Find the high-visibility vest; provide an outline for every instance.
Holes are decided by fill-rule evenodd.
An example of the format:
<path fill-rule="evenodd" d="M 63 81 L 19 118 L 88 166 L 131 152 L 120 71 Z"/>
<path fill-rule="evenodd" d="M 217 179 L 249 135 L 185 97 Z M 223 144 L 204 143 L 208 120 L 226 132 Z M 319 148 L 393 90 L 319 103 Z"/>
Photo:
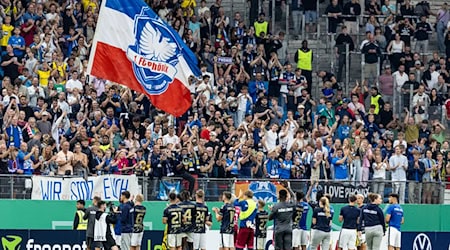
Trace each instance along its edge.
<path fill-rule="evenodd" d="M 375 109 L 374 114 L 378 114 L 380 109 L 379 100 L 381 97 L 381 96 L 379 93 L 378 95 L 374 97 L 375 96 L 371 96 L 370 101 L 371 105 L 374 105 L 375 107 Z"/>
<path fill-rule="evenodd" d="M 252 199 L 245 200 L 247 201 L 248 206 L 247 210 L 243 211 L 243 210 L 240 211 L 239 218 L 240 220 L 244 220 L 251 216 L 256 209 L 256 202 Z"/>
<path fill-rule="evenodd" d="M 255 23 L 254 21 L 255 35 L 256 37 L 260 37 L 260 33 L 263 32 L 264 32 L 266 36 L 267 35 L 268 27 L 268 23 L 269 22 L 265 21 L 261 23 L 257 21 Z"/>
<path fill-rule="evenodd" d="M 86 230 L 87 228 L 87 226 L 88 220 L 84 220 L 83 218 L 85 214 L 85 212 L 81 210 L 77 210 L 78 219 L 79 219 L 77 228 L 75 229 L 78 230 Z"/>
<path fill-rule="evenodd" d="M 303 50 L 299 49 L 298 52 L 298 57 L 297 68 L 304 70 L 312 71 L 312 50 L 305 52 Z"/>

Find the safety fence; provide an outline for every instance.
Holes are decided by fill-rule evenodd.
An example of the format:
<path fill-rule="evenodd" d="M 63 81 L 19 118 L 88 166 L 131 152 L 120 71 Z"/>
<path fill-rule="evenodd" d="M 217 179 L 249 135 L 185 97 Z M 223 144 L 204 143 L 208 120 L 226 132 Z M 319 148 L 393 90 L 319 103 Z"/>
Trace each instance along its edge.
<path fill-rule="evenodd" d="M 193 185 L 181 178 L 174 178 L 152 179 L 148 177 L 136 176 L 124 176 L 114 175 L 91 177 L 87 180 L 79 177 L 61 176 L 57 177 L 12 175 L 0 175 L 0 199 L 67 200 L 75 200 L 82 199 L 89 200 L 96 195 L 108 200 L 118 200 L 122 190 L 130 190 L 135 193 L 142 193 L 146 200 L 166 200 L 169 193 L 191 188 L 193 192 L 199 189 L 204 189 L 206 201 L 220 201 L 221 194 L 225 191 L 229 191 L 237 195 L 240 190 L 252 190 L 256 197 L 271 202 L 276 201 L 278 191 L 283 187 L 284 180 L 272 179 L 250 179 L 228 178 L 224 179 L 204 178 L 195 178 Z M 400 193 L 401 202 L 412 203 L 423 203 L 442 204 L 449 199 L 450 183 L 440 182 L 419 183 L 414 181 L 395 182 L 388 180 L 371 180 L 364 182 L 323 180 L 313 184 L 307 180 L 290 179 L 288 182 L 293 191 L 302 191 L 312 200 L 316 199 L 317 194 L 325 193 L 330 194 L 332 203 L 346 203 L 348 198 L 352 194 L 360 193 L 365 196 L 370 192 L 379 193 L 386 201 L 389 193 L 394 192 Z"/>

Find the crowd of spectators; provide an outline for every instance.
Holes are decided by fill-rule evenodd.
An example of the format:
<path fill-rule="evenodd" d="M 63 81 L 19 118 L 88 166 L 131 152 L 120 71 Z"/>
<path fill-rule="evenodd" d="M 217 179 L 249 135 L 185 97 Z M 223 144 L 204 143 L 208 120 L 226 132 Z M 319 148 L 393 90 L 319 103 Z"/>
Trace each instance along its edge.
<path fill-rule="evenodd" d="M 1 117 L 0 174 L 92 176 L 106 174 L 135 174 L 151 178 L 180 177 L 188 181 L 191 193 L 197 178 L 255 178 L 319 180 L 350 181 L 357 186 L 371 186 L 374 192 L 384 194 L 384 181 L 394 180 L 393 186 L 403 203 L 407 179 L 410 202 L 436 202 L 440 194 L 432 191 L 442 189 L 441 183 L 450 179 L 450 149 L 446 127 L 450 127 L 449 74 L 447 68 L 450 63 L 450 14 L 445 4 L 437 13 L 426 12 L 418 18 L 405 18 L 411 8 L 408 0 L 396 11 L 396 4 L 371 0 L 362 11 L 357 0 L 343 2 L 332 0 L 327 10 L 330 33 L 342 30 L 335 42 L 337 57 L 343 57 L 341 45 L 350 44 L 350 48 L 365 53 L 365 68 L 367 80 L 356 84 L 342 82 L 343 65 L 338 66 L 337 76 L 326 70 L 312 68 L 312 52 L 306 39 L 296 53 L 288 53 L 286 32 L 271 30 L 266 14 L 251 11 L 249 23 L 239 11 L 227 17 L 219 0 L 213 3 L 202 0 L 198 6 L 194 0 L 172 1 L 153 1 L 148 3 L 160 17 L 175 29 L 198 58 L 202 76 L 188 78 L 193 101 L 192 106 L 183 116 L 175 118 L 154 107 L 144 94 L 135 92 L 121 85 L 88 75 L 86 70 L 100 4 L 98 0 L 60 1 L 0 0 L 2 68 L 0 112 Z M 293 10 L 305 14 L 306 29 L 310 34 L 316 31 L 319 20 L 315 1 L 292 0 Z M 355 42 L 355 18 L 340 18 L 342 14 L 364 19 L 362 33 L 366 32 L 367 38 L 360 45 Z M 321 92 L 312 97 L 313 71 L 323 82 Z M 436 32 L 439 51 L 428 57 L 429 40 L 434 39 Z M 276 1 L 276 20 L 283 14 L 283 1 Z M 401 116 L 393 114 L 394 105 L 407 107 Z M 436 15 L 437 25 L 426 23 L 430 15 Z M 349 93 L 342 91 L 345 84 L 351 87 Z M 423 194 L 417 195 L 416 188 L 423 188 Z M 250 1 L 254 8 L 260 1 Z M 395 99 L 394 90 L 401 94 Z"/>

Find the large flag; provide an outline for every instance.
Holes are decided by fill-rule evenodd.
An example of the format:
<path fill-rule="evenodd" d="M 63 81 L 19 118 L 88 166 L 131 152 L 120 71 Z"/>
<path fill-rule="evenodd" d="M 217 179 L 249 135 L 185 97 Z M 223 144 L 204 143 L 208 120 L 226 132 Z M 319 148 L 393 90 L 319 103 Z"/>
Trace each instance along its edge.
<path fill-rule="evenodd" d="M 155 106 L 175 116 L 181 116 L 191 105 L 191 97 L 188 87 L 190 75 L 200 76 L 200 71 L 197 66 L 197 60 L 194 54 L 184 43 L 176 31 L 159 18 L 142 0 L 103 0 L 100 11 L 89 62 L 88 73 L 94 76 L 122 84 L 132 89 L 148 95 Z"/>

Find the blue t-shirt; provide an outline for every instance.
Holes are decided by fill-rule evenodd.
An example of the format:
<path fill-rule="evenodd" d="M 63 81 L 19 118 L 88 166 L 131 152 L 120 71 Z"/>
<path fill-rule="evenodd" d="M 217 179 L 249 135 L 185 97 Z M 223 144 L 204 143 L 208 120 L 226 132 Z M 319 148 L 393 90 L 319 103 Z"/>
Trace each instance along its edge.
<path fill-rule="evenodd" d="M 349 125 L 340 125 L 337 130 L 337 134 L 338 138 L 342 141 L 347 138 L 349 137 L 351 128 Z"/>
<path fill-rule="evenodd" d="M 280 165 L 281 165 L 279 161 L 275 159 L 271 159 L 269 158 L 267 162 L 266 169 L 269 176 L 269 177 L 276 178 L 274 177 L 279 177 L 279 173 Z"/>
<path fill-rule="evenodd" d="M 22 47 L 25 46 L 25 41 L 23 37 L 19 36 L 11 36 L 9 39 L 8 44 L 12 46 L 18 46 Z M 13 51 L 14 55 L 20 57 L 24 54 L 24 50 L 21 50 L 17 48 L 14 48 Z"/>
<path fill-rule="evenodd" d="M 400 231 L 402 221 L 403 217 L 403 210 L 399 204 L 391 204 L 387 209 L 386 214 L 388 214 L 390 215 L 389 226 L 393 227 L 399 230 Z"/>
<path fill-rule="evenodd" d="M 341 160 L 343 158 L 333 157 L 332 160 L 332 164 L 334 165 L 335 173 L 335 179 L 339 180 L 343 180 L 348 178 L 347 168 L 347 164 L 346 161 L 342 164 L 337 164 L 337 161 Z"/>
<path fill-rule="evenodd" d="M 240 222 L 239 227 L 242 228 L 246 228 L 247 226 L 247 221 L 251 221 L 249 222 L 254 225 L 257 212 L 257 208 L 255 205 L 254 209 L 251 214 L 247 218 L 243 219 L 240 218 L 239 220 Z M 245 200 L 241 200 L 240 202 L 237 198 L 234 202 L 234 206 L 236 207 L 240 207 L 240 209 L 241 213 L 248 210 L 249 209 L 249 205 L 247 201 Z"/>
<path fill-rule="evenodd" d="M 299 228 L 303 230 L 307 230 L 307 226 L 306 221 L 307 223 L 307 217 L 309 210 L 309 205 L 308 203 L 303 201 L 301 204 L 303 207 L 303 213 L 299 223 Z"/>
<path fill-rule="evenodd" d="M 232 166 L 233 163 L 236 163 L 233 166 L 230 172 L 233 175 L 239 175 L 239 171 L 237 163 L 233 162 L 235 161 L 232 159 L 227 158 L 226 161 L 226 166 L 228 167 Z"/>
<path fill-rule="evenodd" d="M 330 96 L 331 94 L 331 97 L 327 97 L 327 100 L 331 100 L 334 95 L 334 92 L 332 88 L 325 88 L 321 90 L 323 91 L 322 92 L 324 96 Z"/>
<path fill-rule="evenodd" d="M 290 159 L 289 161 L 285 160 L 284 159 L 283 164 L 279 169 L 279 178 L 282 179 L 290 179 L 291 174 L 292 162 Z"/>

